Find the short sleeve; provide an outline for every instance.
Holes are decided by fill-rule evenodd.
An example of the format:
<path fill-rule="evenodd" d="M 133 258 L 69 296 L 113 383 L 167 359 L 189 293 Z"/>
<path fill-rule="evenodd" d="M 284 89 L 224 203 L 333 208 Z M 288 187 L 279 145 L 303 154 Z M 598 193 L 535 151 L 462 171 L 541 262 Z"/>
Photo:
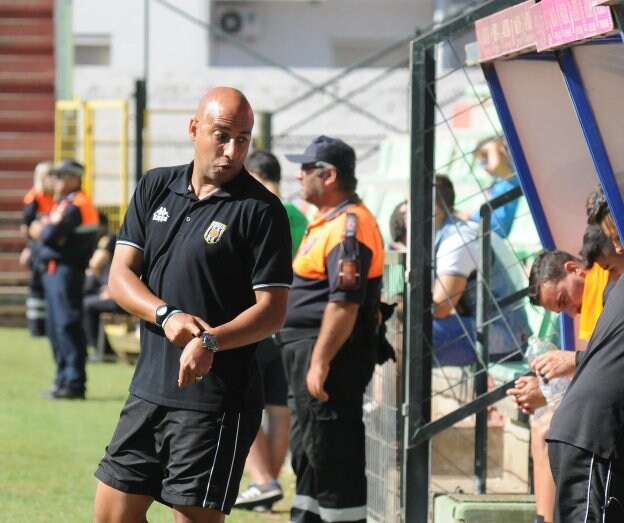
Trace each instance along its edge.
<path fill-rule="evenodd" d="M 121 228 L 117 237 L 116 244 L 123 244 L 132 246 L 142 251 L 145 249 L 145 226 L 149 200 L 148 196 L 149 190 L 149 174 L 146 174 L 140 179 L 126 212 Z"/>
<path fill-rule="evenodd" d="M 342 301 L 348 301 L 356 303 L 363 304 L 367 293 L 367 289 L 368 275 L 372 261 L 372 250 L 362 242 L 358 241 L 359 255 L 358 257 L 359 261 L 360 285 L 358 289 L 348 290 L 344 290 L 339 287 L 339 279 L 341 260 L 345 251 L 342 242 L 338 244 L 331 250 L 326 259 L 326 267 L 329 283 L 329 302 Z"/>
<path fill-rule="evenodd" d="M 436 254 L 436 275 L 441 276 L 448 275 L 469 277 L 472 272 L 476 270 L 477 266 L 478 252 L 478 243 L 472 238 L 465 238 L 459 233 L 450 235 L 441 242 Z"/>
<path fill-rule="evenodd" d="M 249 245 L 252 263 L 252 284 L 254 289 L 265 287 L 280 286 L 290 287 L 293 278 L 292 265 L 292 242 L 290 232 L 290 226 L 286 210 L 277 198 L 274 203 L 268 205 L 254 216 L 253 224 L 256 224 L 249 238 Z"/>

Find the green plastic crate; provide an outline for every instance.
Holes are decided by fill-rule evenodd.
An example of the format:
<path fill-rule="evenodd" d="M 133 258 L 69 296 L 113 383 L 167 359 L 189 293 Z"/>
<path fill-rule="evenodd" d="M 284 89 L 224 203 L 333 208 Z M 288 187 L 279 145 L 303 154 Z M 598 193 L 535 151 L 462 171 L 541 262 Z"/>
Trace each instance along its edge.
<path fill-rule="evenodd" d="M 481 495 L 471 494 L 450 494 L 437 496 L 434 501 L 434 514 L 433 523 L 534 523 L 536 513 L 535 508 L 534 496 L 526 494 L 485 494 Z"/>

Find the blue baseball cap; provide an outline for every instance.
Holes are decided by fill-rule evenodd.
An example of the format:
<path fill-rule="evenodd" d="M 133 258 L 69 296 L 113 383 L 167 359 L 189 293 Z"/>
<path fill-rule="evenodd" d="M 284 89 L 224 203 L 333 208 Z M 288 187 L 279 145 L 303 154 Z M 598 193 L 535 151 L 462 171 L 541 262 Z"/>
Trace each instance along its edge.
<path fill-rule="evenodd" d="M 356 158 L 354 149 L 343 141 L 339 139 L 321 135 L 315 139 L 305 150 L 302 154 L 285 154 L 286 158 L 293 163 L 305 164 L 320 161 L 326 162 L 334 166 L 339 170 L 341 175 L 347 177 L 353 177 L 355 172 Z"/>
<path fill-rule="evenodd" d="M 84 168 L 82 164 L 74 160 L 70 160 L 66 159 L 61 161 L 52 168 L 51 174 L 58 176 L 66 174 L 77 176 L 83 176 L 84 172 Z"/>

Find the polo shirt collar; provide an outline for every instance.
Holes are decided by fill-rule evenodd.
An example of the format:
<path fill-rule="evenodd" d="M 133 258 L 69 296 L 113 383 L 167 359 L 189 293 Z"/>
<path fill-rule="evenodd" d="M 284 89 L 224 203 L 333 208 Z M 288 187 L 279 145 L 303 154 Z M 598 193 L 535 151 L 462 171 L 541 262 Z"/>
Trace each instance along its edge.
<path fill-rule="evenodd" d="M 213 196 L 228 198 L 234 196 L 242 190 L 250 176 L 244 166 L 239 173 L 231 180 L 222 186 Z M 192 192 L 191 179 L 194 163 L 192 160 L 183 172 L 183 174 L 172 181 L 169 186 L 172 191 L 180 195 L 195 198 L 197 196 Z"/>
<path fill-rule="evenodd" d="M 193 166 L 194 162 L 190 162 L 186 167 L 186 169 L 169 184 L 169 188 L 174 192 L 179 195 L 186 196 L 192 194 L 190 181 L 193 170 Z"/>

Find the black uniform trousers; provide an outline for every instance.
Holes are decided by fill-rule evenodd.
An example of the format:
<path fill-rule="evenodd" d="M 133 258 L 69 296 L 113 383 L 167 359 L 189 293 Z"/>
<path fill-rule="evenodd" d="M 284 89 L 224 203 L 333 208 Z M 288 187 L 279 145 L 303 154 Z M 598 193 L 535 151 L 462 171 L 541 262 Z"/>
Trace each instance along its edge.
<path fill-rule="evenodd" d="M 108 338 L 100 325 L 100 315 L 103 313 L 126 313 L 111 299 L 101 299 L 98 293 L 85 295 L 83 299 L 83 326 L 87 341 L 87 343 L 96 349 L 96 353 L 101 348 L 103 353 L 97 355 L 115 355 L 115 353 L 110 345 Z M 103 346 L 98 348 L 99 337 L 103 335 Z"/>
<path fill-rule="evenodd" d="M 549 460 L 556 486 L 554 523 L 624 523 L 624 474 L 620 463 L 602 458 L 589 451 L 558 441 L 548 441 Z"/>
<path fill-rule="evenodd" d="M 83 268 L 63 264 L 59 264 L 54 268 L 43 274 L 43 282 L 45 293 L 47 313 L 46 329 L 52 348 L 56 364 L 55 386 L 78 393 L 85 392 L 87 345 L 82 323 L 82 312 L 83 290 L 85 275 Z"/>
<path fill-rule="evenodd" d="M 29 289 L 26 301 L 26 313 L 28 328 L 30 335 L 34 337 L 46 336 L 46 309 L 45 294 L 42 279 L 42 275 L 38 260 L 31 265 L 31 271 L 29 281 Z"/>
<path fill-rule="evenodd" d="M 315 339 L 304 339 L 283 344 L 283 358 L 288 384 L 288 403 L 291 413 L 290 449 L 293 469 L 296 475 L 296 492 L 291 511 L 291 523 L 346 522 L 366 522 L 367 486 L 365 472 L 365 435 L 362 414 L 362 405 L 365 386 L 358 374 L 358 362 L 352 360 L 357 351 L 351 340 L 342 348 L 332 362 L 325 388 L 330 397 L 329 402 L 321 402 L 313 398 L 307 390 L 306 379 Z"/>

